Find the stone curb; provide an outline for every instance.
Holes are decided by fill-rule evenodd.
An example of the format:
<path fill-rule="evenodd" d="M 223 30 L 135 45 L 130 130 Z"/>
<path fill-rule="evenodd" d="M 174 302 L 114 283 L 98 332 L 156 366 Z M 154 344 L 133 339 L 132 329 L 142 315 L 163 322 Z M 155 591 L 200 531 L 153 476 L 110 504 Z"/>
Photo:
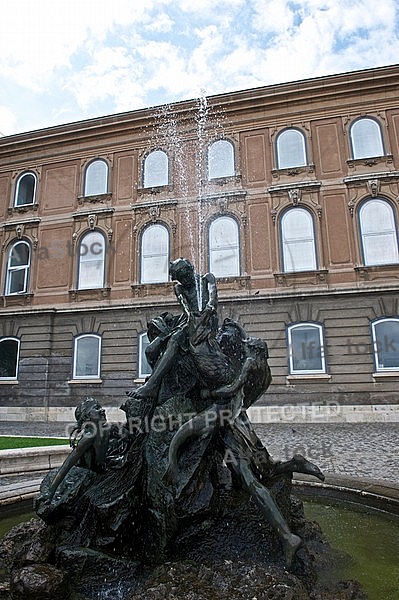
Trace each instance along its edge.
<path fill-rule="evenodd" d="M 399 515 L 399 486 L 384 480 L 360 479 L 352 477 L 336 476 L 327 472 L 325 482 L 320 482 L 309 476 L 299 474 L 295 474 L 293 483 L 296 493 L 305 498 L 312 499 L 312 498 L 359 504 L 369 507 L 385 511 L 392 514 Z M 0 487 L 0 506 L 4 506 L 33 498 L 38 492 L 43 476 L 41 477 L 13 483 Z"/>
<path fill-rule="evenodd" d="M 9 505 L 32 499 L 36 496 L 39 490 L 42 478 L 22 482 L 20 481 L 16 483 L 3 486 L 0 489 L 0 507 Z"/>
<path fill-rule="evenodd" d="M 326 423 L 395 423 L 399 422 L 399 404 L 374 405 L 370 404 L 366 405 L 340 405 L 336 402 L 328 401 L 325 403 L 307 403 L 276 405 L 271 404 L 265 405 L 260 401 L 246 410 L 253 425 L 258 425 L 272 423 L 286 423 L 290 424 L 301 423 L 317 424 Z"/>
<path fill-rule="evenodd" d="M 301 497 L 331 500 L 342 502 L 360 504 L 372 508 L 385 511 L 392 514 L 399 515 L 399 486 L 388 481 L 383 480 L 363 479 L 352 477 L 338 476 L 329 473 L 325 473 L 326 477 L 323 483 L 309 476 L 300 474 L 295 474 L 294 479 L 294 487 Z"/>
<path fill-rule="evenodd" d="M 49 446 L 4 450 L 0 450 L 0 477 L 16 479 L 15 483 L 0 485 L 0 506 L 12 504 L 31 499 L 38 493 L 43 476 L 43 474 L 51 469 L 60 467 L 71 450 L 68 445 L 55 445 Z M 25 477 L 30 473 L 32 477 Z M 39 479 L 38 477 L 39 473 L 42 475 Z"/>
<path fill-rule="evenodd" d="M 348 423 L 399 422 L 399 404 L 364 404 L 354 405 L 340 404 L 334 401 L 316 402 L 301 402 L 281 404 L 273 404 L 266 396 L 246 410 L 253 424 L 282 423 Z M 53 407 L 47 408 L 30 406 L 28 411 L 25 407 L 0 407 L 0 422 L 8 425 L 19 423 L 25 426 L 32 426 L 33 431 L 37 423 L 44 423 L 55 427 L 65 435 L 69 427 L 75 423 L 74 407 Z M 106 411 L 108 422 L 123 423 L 126 418 L 125 412 L 116 407 L 104 407 Z"/>
<path fill-rule="evenodd" d="M 19 474 L 47 470 L 61 466 L 66 456 L 70 453 L 71 449 L 68 445 L 55 445 L 53 446 L 45 446 L 39 447 L 4 450 L 0 450 L 0 475 Z"/>

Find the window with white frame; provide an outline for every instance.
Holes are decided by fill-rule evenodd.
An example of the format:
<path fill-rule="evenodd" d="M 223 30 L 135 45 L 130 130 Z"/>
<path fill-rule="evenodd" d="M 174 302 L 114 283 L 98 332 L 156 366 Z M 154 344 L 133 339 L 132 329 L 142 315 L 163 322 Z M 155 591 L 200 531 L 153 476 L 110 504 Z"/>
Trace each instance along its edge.
<path fill-rule="evenodd" d="M 208 166 L 208 178 L 209 180 L 218 178 L 234 176 L 235 174 L 235 169 L 234 146 L 229 140 L 222 139 L 214 142 L 208 147 L 208 158 L 207 162 Z"/>
<path fill-rule="evenodd" d="M 145 352 L 147 347 L 148 347 L 149 343 L 148 337 L 146 332 L 139 334 L 138 355 L 138 374 L 139 378 L 145 378 L 151 374 L 152 370 L 147 360 Z"/>
<path fill-rule="evenodd" d="M 392 371 L 399 371 L 399 317 L 393 318 L 385 318 L 372 322 L 371 327 L 374 353 L 375 367 L 377 372 Z"/>
<path fill-rule="evenodd" d="M 84 186 L 84 196 L 89 196 L 105 194 L 108 192 L 108 164 L 103 160 L 99 159 L 91 162 L 87 167 L 85 171 Z"/>
<path fill-rule="evenodd" d="M 12 245 L 9 251 L 7 266 L 5 293 L 7 295 L 27 293 L 30 267 L 30 257 L 31 253 L 29 244 L 25 241 L 18 241 Z"/>
<path fill-rule="evenodd" d="M 83 236 L 79 244 L 78 286 L 78 289 L 96 289 L 104 287 L 105 255 L 105 240 L 103 235 L 98 231 L 91 231 Z"/>
<path fill-rule="evenodd" d="M 15 196 L 14 206 L 17 207 L 31 205 L 35 203 L 36 196 L 37 178 L 35 174 L 31 172 L 28 172 L 21 175 L 18 179 L 16 187 Z"/>
<path fill-rule="evenodd" d="M 285 212 L 281 219 L 281 232 L 283 272 L 295 272 L 317 270 L 317 264 L 314 229 L 314 225 L 312 216 L 308 210 L 301 208 L 292 208 Z"/>
<path fill-rule="evenodd" d="M 380 198 L 374 198 L 368 200 L 362 204 L 359 210 L 359 221 L 363 259 L 364 265 L 368 266 L 388 264 L 394 264 L 399 262 L 398 236 L 394 212 L 390 203 Z"/>
<path fill-rule="evenodd" d="M 370 118 L 362 118 L 355 121 L 350 128 L 350 136 L 352 148 L 352 154 L 354 159 L 383 156 L 385 154 L 381 130 L 379 123 L 375 120 Z"/>
<path fill-rule="evenodd" d="M 0 380 L 17 380 L 19 362 L 20 340 L 13 337 L 5 337 L 0 339 Z"/>
<path fill-rule="evenodd" d="M 141 243 L 141 266 L 140 281 L 142 284 L 168 282 L 169 278 L 169 233 L 166 227 L 160 224 L 154 224 L 147 227 L 142 234 Z"/>
<path fill-rule="evenodd" d="M 298 323 L 288 327 L 287 333 L 288 337 L 289 361 L 289 370 L 291 374 L 320 374 L 326 372 L 323 336 L 323 329 L 320 324 L 312 323 Z"/>
<path fill-rule="evenodd" d="M 235 219 L 227 216 L 223 216 L 212 221 L 209 228 L 209 270 L 217 277 L 231 277 L 240 275 L 240 256 L 239 233 L 238 225 Z"/>
<path fill-rule="evenodd" d="M 146 157 L 144 161 L 143 180 L 143 187 L 146 188 L 156 187 L 168 185 L 169 181 L 169 163 L 167 154 L 161 150 L 152 150 Z"/>
<path fill-rule="evenodd" d="M 73 379 L 100 379 L 101 350 L 101 336 L 94 334 L 84 334 L 75 338 L 74 343 L 73 377 Z"/>
<path fill-rule="evenodd" d="M 301 131 L 293 128 L 289 129 L 286 129 L 279 134 L 276 141 L 277 157 L 277 168 L 281 169 L 304 166 L 307 164 L 306 150 L 305 137 Z"/>

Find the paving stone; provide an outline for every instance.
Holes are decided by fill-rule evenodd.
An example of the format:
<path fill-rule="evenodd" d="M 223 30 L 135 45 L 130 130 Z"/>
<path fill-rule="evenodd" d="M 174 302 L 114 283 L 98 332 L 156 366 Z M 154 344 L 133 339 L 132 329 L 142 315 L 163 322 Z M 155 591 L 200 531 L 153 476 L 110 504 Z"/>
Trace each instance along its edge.
<path fill-rule="evenodd" d="M 378 423 L 304 423 L 292 425 L 284 423 L 256 425 L 256 430 L 261 440 L 269 449 L 276 450 L 276 458 L 289 459 L 294 453 L 299 452 L 315 463 L 323 470 L 327 472 L 355 477 L 386 480 L 395 483 L 399 483 L 399 479 L 397 470 L 399 441 L 399 423 Z"/>

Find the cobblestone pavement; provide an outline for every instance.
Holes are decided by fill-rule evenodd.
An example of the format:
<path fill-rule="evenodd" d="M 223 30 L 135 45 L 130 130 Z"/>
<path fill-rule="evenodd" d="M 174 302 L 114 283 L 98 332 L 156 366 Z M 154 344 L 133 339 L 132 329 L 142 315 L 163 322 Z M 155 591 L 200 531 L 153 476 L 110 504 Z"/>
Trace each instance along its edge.
<path fill-rule="evenodd" d="M 338 475 L 355 477 L 363 479 L 385 480 L 399 485 L 399 423 L 373 423 L 280 423 L 256 424 L 255 428 L 260 438 L 275 459 L 288 460 L 296 453 L 302 453 L 307 459 L 316 463 L 324 472 Z M 65 436 L 66 423 L 20 423 L 0 422 L 0 435 L 28 435 Z"/>
<path fill-rule="evenodd" d="M 326 473 L 355 477 L 363 479 L 384 480 L 399 484 L 399 423 L 370 423 L 288 424 L 279 423 L 275 424 L 256 425 L 256 430 L 261 440 L 275 458 L 287 460 L 295 453 L 301 453 L 309 460 L 313 461 Z"/>

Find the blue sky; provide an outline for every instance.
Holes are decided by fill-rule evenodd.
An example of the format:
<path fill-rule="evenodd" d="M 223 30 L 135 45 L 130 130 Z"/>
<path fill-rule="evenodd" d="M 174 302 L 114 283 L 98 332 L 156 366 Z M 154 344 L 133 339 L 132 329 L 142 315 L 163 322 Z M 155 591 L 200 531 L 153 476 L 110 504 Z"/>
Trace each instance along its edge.
<path fill-rule="evenodd" d="M 337 73 L 399 63 L 399 4 L 397 0 L 197 0 L 111 0 L 13 0 L 3 4 L 0 25 L 0 133 L 6 135 L 94 117 L 208 95 Z"/>

